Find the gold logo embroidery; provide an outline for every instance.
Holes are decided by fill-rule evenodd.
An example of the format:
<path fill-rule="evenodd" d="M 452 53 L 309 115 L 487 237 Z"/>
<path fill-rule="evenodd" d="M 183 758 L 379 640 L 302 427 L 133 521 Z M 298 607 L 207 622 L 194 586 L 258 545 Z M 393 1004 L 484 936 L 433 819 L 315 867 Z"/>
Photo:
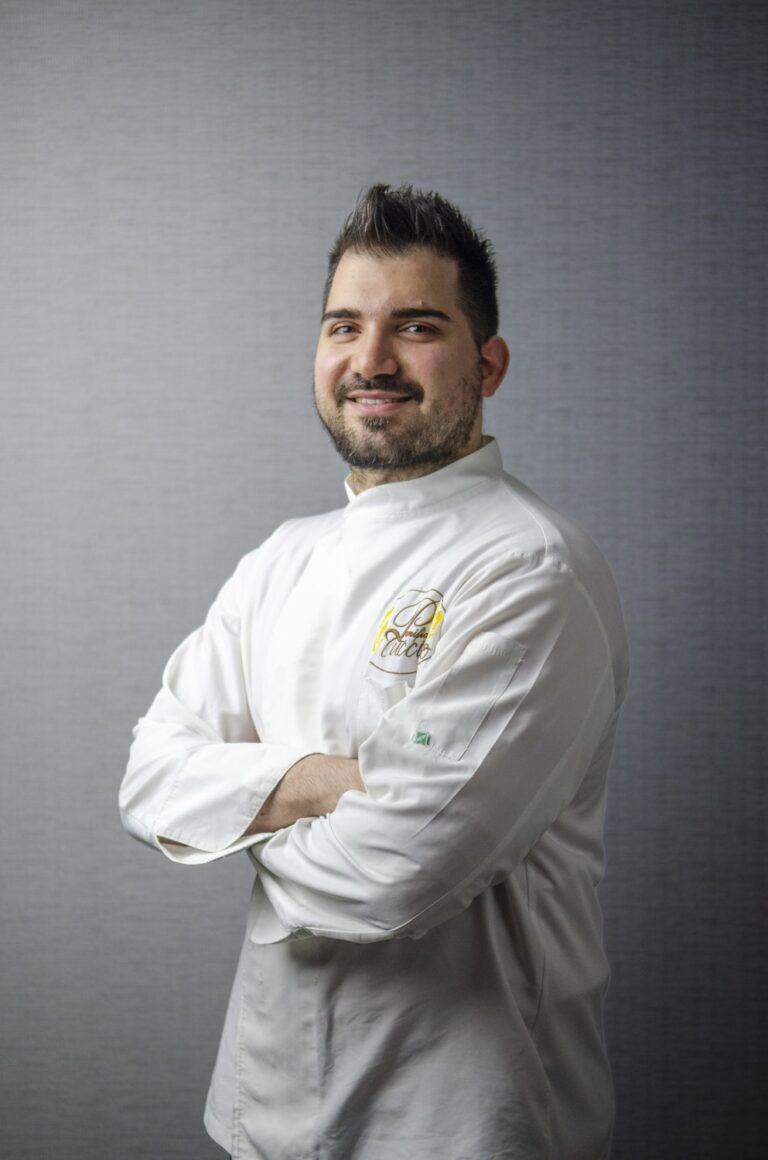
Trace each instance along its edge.
<path fill-rule="evenodd" d="M 410 589 L 398 596 L 383 614 L 372 644 L 373 659 L 369 663 L 384 672 L 401 675 L 414 674 L 419 664 L 426 662 L 433 654 L 445 615 L 442 593 L 433 589 L 428 590 Z"/>

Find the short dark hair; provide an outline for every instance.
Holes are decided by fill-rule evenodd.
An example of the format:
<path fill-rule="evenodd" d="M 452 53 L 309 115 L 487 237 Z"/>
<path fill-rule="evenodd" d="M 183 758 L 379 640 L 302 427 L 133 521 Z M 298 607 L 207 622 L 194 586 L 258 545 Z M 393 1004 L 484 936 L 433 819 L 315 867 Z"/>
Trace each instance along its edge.
<path fill-rule="evenodd" d="M 435 192 L 416 190 L 410 185 L 394 188 L 386 184 L 375 184 L 360 194 L 354 210 L 346 220 L 331 248 L 323 301 L 325 309 L 334 275 L 342 255 L 349 250 L 380 255 L 395 255 L 419 247 L 431 249 L 440 256 L 456 260 L 458 268 L 458 303 L 468 320 L 478 347 L 498 332 L 497 276 L 493 248 L 488 239 L 474 228 L 468 218 L 453 204 Z"/>

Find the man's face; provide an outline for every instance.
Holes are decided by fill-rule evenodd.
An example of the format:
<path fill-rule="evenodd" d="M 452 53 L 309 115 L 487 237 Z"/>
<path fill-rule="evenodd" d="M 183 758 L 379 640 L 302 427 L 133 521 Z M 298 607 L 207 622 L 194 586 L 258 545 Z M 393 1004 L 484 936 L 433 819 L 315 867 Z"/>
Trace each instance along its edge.
<path fill-rule="evenodd" d="M 439 467 L 475 450 L 481 443 L 481 402 L 484 391 L 484 363 L 465 316 L 457 304 L 457 263 L 422 247 L 393 257 L 348 251 L 341 258 L 330 289 L 315 360 L 315 399 L 318 412 L 342 457 L 353 467 L 379 473 L 382 479 L 407 478 Z"/>

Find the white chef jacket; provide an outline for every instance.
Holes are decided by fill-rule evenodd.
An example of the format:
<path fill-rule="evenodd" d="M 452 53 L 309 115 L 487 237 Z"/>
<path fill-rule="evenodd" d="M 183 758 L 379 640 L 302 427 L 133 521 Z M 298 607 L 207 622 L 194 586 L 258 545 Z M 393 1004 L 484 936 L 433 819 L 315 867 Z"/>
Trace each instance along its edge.
<path fill-rule="evenodd" d="M 627 675 L 627 649 L 619 601 L 606 563 L 587 536 L 504 471 L 496 442 L 487 438 L 481 449 L 429 475 L 353 493 L 344 509 L 283 524 L 261 547 L 245 556 L 221 590 L 203 625 L 182 643 L 165 667 L 162 689 L 136 728 L 120 802 L 125 828 L 175 861 L 200 864 L 247 848 L 256 870 L 247 928 L 205 1113 L 207 1131 L 238 1160 L 602 1160 L 609 1152 L 613 1110 L 612 1087 L 602 1032 L 602 1003 L 608 979 L 596 890 L 604 864 L 602 835 L 607 769 Z M 312 752 L 357 756 L 366 792 L 347 791 L 333 812 L 266 835 L 241 837 L 276 784 L 296 760 Z"/>

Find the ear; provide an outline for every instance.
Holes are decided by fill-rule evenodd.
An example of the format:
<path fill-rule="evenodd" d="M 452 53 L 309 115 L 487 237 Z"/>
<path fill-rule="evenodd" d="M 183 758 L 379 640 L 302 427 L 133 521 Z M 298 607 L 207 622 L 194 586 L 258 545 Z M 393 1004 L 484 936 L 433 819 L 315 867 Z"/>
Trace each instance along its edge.
<path fill-rule="evenodd" d="M 510 357 L 509 349 L 504 339 L 497 335 L 489 338 L 480 349 L 482 376 L 482 393 L 484 397 L 490 397 L 494 395 L 501 384 L 508 368 Z"/>

